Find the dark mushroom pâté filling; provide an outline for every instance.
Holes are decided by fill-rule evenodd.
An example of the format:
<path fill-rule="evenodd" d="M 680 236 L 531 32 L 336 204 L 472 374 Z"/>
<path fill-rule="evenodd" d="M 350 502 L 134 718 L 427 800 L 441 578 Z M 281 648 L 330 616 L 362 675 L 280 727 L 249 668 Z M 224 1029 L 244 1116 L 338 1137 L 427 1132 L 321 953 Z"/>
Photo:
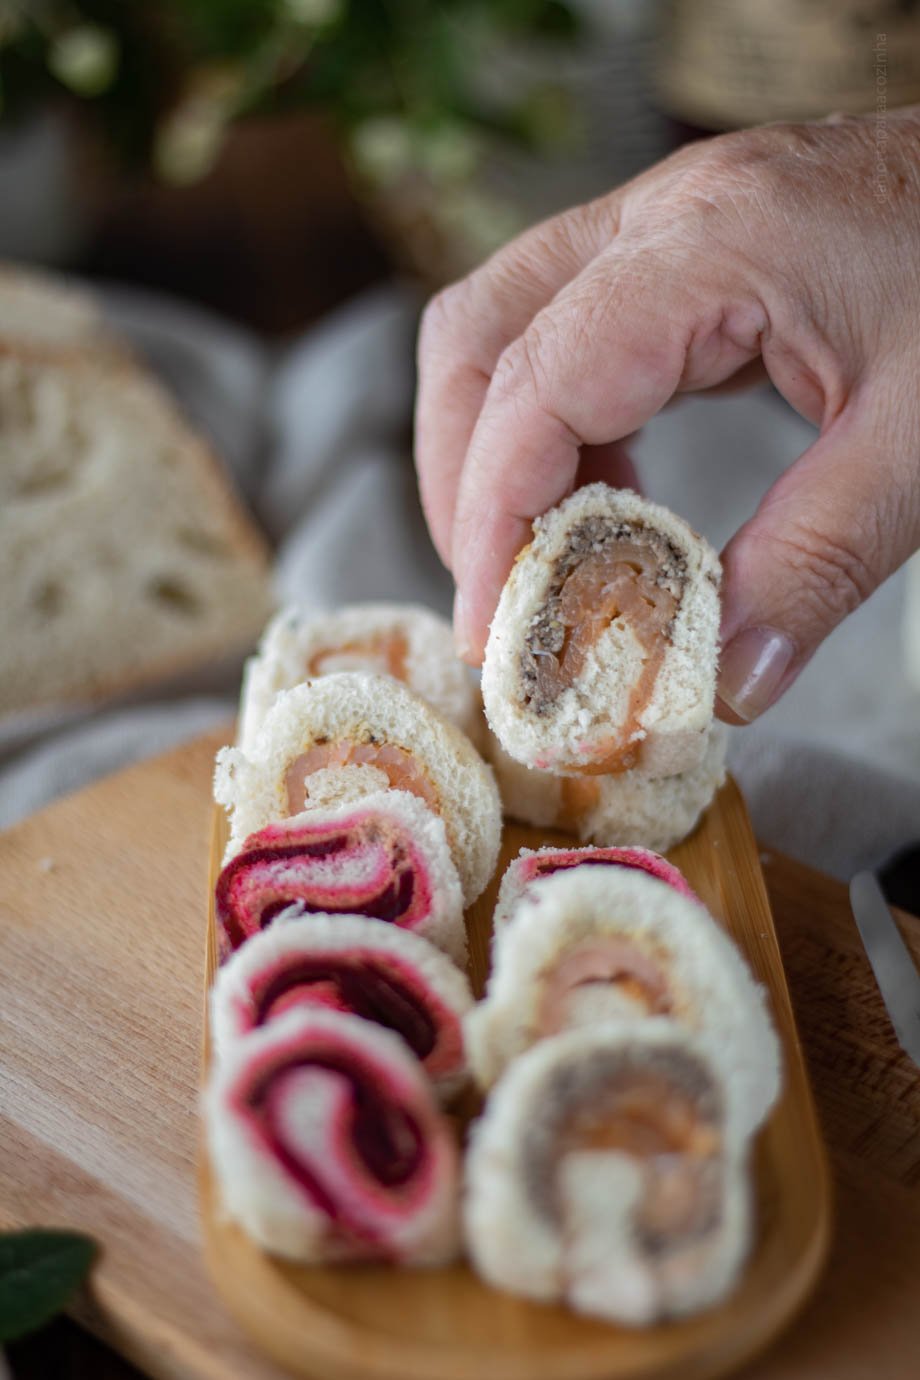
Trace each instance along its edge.
<path fill-rule="evenodd" d="M 642 1250 L 656 1256 L 702 1241 L 718 1228 L 721 1218 L 722 1097 L 710 1075 L 693 1055 L 674 1047 L 633 1053 L 629 1050 L 597 1050 L 578 1064 L 559 1067 L 540 1091 L 540 1114 L 529 1127 L 525 1171 L 529 1199 L 538 1213 L 561 1229 L 564 1225 L 564 1208 L 559 1188 L 558 1171 L 563 1156 L 571 1152 L 618 1152 L 637 1160 L 643 1167 L 644 1186 L 632 1226 Z"/>
<path fill-rule="evenodd" d="M 556 559 L 544 603 L 529 626 L 520 660 L 523 704 L 536 715 L 546 715 L 581 672 L 588 654 L 604 630 L 617 618 L 625 618 L 644 649 L 644 667 L 630 704 L 630 720 L 634 720 L 650 696 L 687 579 L 687 560 L 668 537 L 641 524 L 618 521 L 593 515 L 571 528 L 564 549 Z"/>

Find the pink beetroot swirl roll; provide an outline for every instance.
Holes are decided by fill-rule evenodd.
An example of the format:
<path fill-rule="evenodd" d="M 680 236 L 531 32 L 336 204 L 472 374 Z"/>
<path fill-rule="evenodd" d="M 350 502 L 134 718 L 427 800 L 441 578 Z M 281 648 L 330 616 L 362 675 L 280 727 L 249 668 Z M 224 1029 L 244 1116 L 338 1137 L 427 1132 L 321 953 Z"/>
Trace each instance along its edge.
<path fill-rule="evenodd" d="M 452 1258 L 457 1248 L 457 1152 L 453 1136 L 419 1064 L 399 1037 L 356 1017 L 327 1009 L 293 1009 L 234 1043 L 217 1064 L 204 1103 L 209 1152 L 226 1214 L 266 1251 L 294 1261 L 316 1263 L 350 1260 L 383 1260 L 406 1265 L 438 1265 Z"/>
<path fill-rule="evenodd" d="M 411 794 L 385 790 L 344 806 L 314 810 L 269 824 L 248 837 L 241 848 L 223 867 L 214 890 L 221 959 L 268 926 L 278 913 L 296 903 L 309 912 L 358 914 L 391 924 L 427 938 L 461 964 L 466 962 L 466 944 L 460 883 L 449 851 L 443 822 Z"/>
<path fill-rule="evenodd" d="M 417 1058 L 442 1100 L 451 1097 L 466 1080 L 462 1020 L 474 1003 L 468 981 L 447 956 L 413 932 L 364 917 L 348 915 L 300 917 L 294 908 L 284 913 L 268 929 L 245 943 L 219 971 L 211 996 L 211 1027 L 215 1054 L 218 1059 L 250 1031 L 264 1026 L 294 1007 L 320 1007 L 348 1012 L 385 1027 L 399 1035 Z"/>
<path fill-rule="evenodd" d="M 493 928 L 496 932 L 511 920 L 518 904 L 541 879 L 571 868 L 592 866 L 625 868 L 642 871 L 663 881 L 691 900 L 700 901 L 680 870 L 661 855 L 649 849 L 636 847 L 588 847 L 564 849 L 546 847 L 536 850 L 522 848 L 517 857 L 510 862 L 502 878 L 493 918 Z"/>

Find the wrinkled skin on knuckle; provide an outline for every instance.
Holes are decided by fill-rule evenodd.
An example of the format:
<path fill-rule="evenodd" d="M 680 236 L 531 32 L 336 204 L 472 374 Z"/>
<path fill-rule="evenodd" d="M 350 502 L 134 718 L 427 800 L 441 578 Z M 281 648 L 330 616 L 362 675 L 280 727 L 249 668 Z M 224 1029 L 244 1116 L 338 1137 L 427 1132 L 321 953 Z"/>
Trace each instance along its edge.
<path fill-rule="evenodd" d="M 620 229 L 622 193 L 616 189 L 581 205 L 562 218 L 561 232 L 567 237 L 572 248 L 577 251 L 587 244 L 603 247 L 614 240 Z"/>
<path fill-rule="evenodd" d="M 873 430 L 881 453 L 892 457 L 892 464 L 906 473 L 913 482 L 908 485 L 912 495 L 912 515 L 916 524 L 920 528 L 920 403 L 920 389 L 916 386 L 920 373 L 920 341 L 914 340 L 911 348 L 903 351 L 889 348 L 879 354 L 875 369 L 866 386 L 866 406 L 871 409 Z"/>
<path fill-rule="evenodd" d="M 457 342 L 458 337 L 468 317 L 468 306 L 470 294 L 469 279 L 462 279 L 442 289 L 428 301 L 423 311 L 419 328 L 418 347 L 419 360 L 423 360 L 429 356 L 446 354 Z"/>
<path fill-rule="evenodd" d="M 625 241 L 611 270 L 608 292 L 593 306 L 586 302 L 580 312 L 584 350 L 590 348 L 605 357 L 604 341 L 615 324 L 620 350 L 632 364 L 638 363 L 641 376 L 669 382 L 672 388 L 692 386 L 698 375 L 706 375 L 719 352 L 735 353 L 755 347 L 764 318 L 755 301 L 744 291 L 742 276 L 726 269 L 724 259 L 717 269 L 694 249 L 673 223 L 656 239 Z M 577 377 L 583 377 L 583 352 L 577 335 L 570 366 Z"/>
<path fill-rule="evenodd" d="M 703 246 L 715 236 L 719 243 L 747 256 L 753 264 L 775 263 L 783 276 L 792 276 L 798 289 L 811 271 L 827 265 L 827 237 L 825 232 L 835 204 L 842 205 L 850 195 L 851 168 L 844 177 L 841 170 L 851 162 L 848 152 L 853 137 L 845 136 L 846 150 L 834 147 L 842 138 L 833 128 L 786 123 L 719 136 L 696 147 L 696 155 L 677 168 L 665 191 L 688 230 Z"/>
<path fill-rule="evenodd" d="M 816 627 L 823 632 L 836 625 L 857 608 L 874 590 L 878 583 L 874 559 L 884 538 L 874 517 L 869 514 L 845 539 L 829 531 L 825 524 L 799 516 L 788 521 L 782 529 L 760 534 L 756 540 L 762 557 L 765 553 L 772 567 L 782 572 L 783 598 L 775 612 L 780 625 L 790 629 L 794 637 L 800 628 L 807 643 Z M 790 571 L 796 578 L 789 580 Z"/>
<path fill-rule="evenodd" d="M 669 191 L 675 202 L 687 202 L 702 225 L 709 226 L 720 216 L 733 213 L 740 197 L 761 185 L 762 169 L 767 159 L 749 132 L 716 137 L 698 146 L 696 156 L 675 172 Z"/>
<path fill-rule="evenodd" d="M 920 253 L 920 190 L 915 197 L 915 213 L 881 214 L 869 191 L 876 157 L 870 121 L 854 120 L 836 124 L 780 124 L 712 139 L 678 170 L 667 195 L 678 203 L 681 235 L 696 245 L 701 256 L 719 257 L 721 280 L 744 282 L 764 306 L 767 323 L 763 336 L 766 364 L 777 385 L 798 406 L 802 362 L 814 378 L 808 385 L 807 415 L 827 425 L 842 409 L 861 376 L 882 348 L 906 349 L 915 335 L 920 303 L 920 275 L 904 272 L 904 259 Z M 911 175 L 920 186 L 920 170 Z"/>
<path fill-rule="evenodd" d="M 457 329 L 482 319 L 488 314 L 500 317 L 502 306 L 514 310 L 516 302 L 532 297 L 535 286 L 545 283 L 550 296 L 554 285 L 574 275 L 617 234 L 616 193 L 610 193 L 594 202 L 573 207 L 533 227 L 498 250 L 471 275 L 441 292 L 432 302 L 432 334 L 436 339 L 442 324 Z"/>
<path fill-rule="evenodd" d="M 636 191 L 624 204 L 620 242 L 637 250 L 637 266 L 641 271 L 644 252 L 649 251 L 655 256 L 658 281 L 667 278 L 687 288 L 698 285 L 705 300 L 743 291 L 748 284 L 756 285 L 764 275 L 762 247 L 771 217 L 734 143 L 716 139 L 698 146 L 693 157 L 662 166 L 662 177 Z"/>
<path fill-rule="evenodd" d="M 546 295 L 551 295 L 555 282 L 573 272 L 574 255 L 568 244 L 562 227 L 553 222 L 537 236 L 524 236 L 513 242 L 508 251 L 499 253 L 481 269 L 477 285 L 480 310 L 498 316 L 504 315 L 502 308 L 508 308 L 511 318 L 516 317 L 515 303 L 532 299 L 536 288 L 542 287 Z"/>
<path fill-rule="evenodd" d="M 556 327 L 550 325 L 541 312 L 524 332 L 501 353 L 492 377 L 491 392 L 494 398 L 501 403 L 548 409 L 548 402 L 557 379 L 557 363 L 559 356 Z"/>
<path fill-rule="evenodd" d="M 560 270 L 570 270 L 573 265 L 581 265 L 591 260 L 602 245 L 616 231 L 602 222 L 600 217 L 592 218 L 589 207 L 580 205 L 571 208 L 546 222 L 541 235 L 528 254 L 521 256 L 522 273 L 542 272 L 540 260 L 545 259 Z"/>
<path fill-rule="evenodd" d="M 564 348 L 558 351 L 569 380 L 583 379 L 592 366 L 604 372 L 603 341 L 610 335 L 612 322 L 617 322 L 617 332 L 627 338 L 632 332 L 635 309 L 627 300 L 623 272 L 611 265 L 583 285 L 577 283 L 567 292 L 564 305 L 566 326 Z"/>

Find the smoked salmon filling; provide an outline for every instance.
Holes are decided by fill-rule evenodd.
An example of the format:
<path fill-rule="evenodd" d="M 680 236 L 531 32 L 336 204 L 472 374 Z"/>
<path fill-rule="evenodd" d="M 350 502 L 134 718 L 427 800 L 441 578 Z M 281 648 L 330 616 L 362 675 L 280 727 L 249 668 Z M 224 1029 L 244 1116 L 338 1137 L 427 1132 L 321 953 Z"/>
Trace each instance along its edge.
<path fill-rule="evenodd" d="M 566 1207 L 556 1171 L 564 1157 L 582 1152 L 628 1156 L 639 1168 L 641 1188 L 631 1214 L 634 1236 L 640 1250 L 654 1257 L 699 1241 L 718 1228 L 720 1219 L 721 1146 L 723 1117 L 720 1090 L 702 1063 L 678 1047 L 636 1051 L 628 1047 L 616 1051 L 596 1050 L 579 1066 L 577 1079 L 571 1078 L 571 1070 L 558 1071 L 545 1088 L 547 1115 L 530 1151 L 530 1181 L 534 1207 L 564 1230 Z"/>
<path fill-rule="evenodd" d="M 640 720 L 651 699 L 687 578 L 685 557 L 667 537 L 641 525 L 598 516 L 589 516 L 571 528 L 564 547 L 553 563 L 545 601 L 528 628 L 520 658 L 521 694 L 524 707 L 537 716 L 551 715 L 562 693 L 579 681 L 589 655 L 604 632 L 618 619 L 626 623 L 642 649 L 642 667 L 631 689 L 626 713 L 616 732 L 611 734 L 601 753 L 588 762 L 569 764 L 568 769 L 592 773 L 612 773 L 631 769 L 638 764 L 643 735 Z"/>
<path fill-rule="evenodd" d="M 220 1063 L 206 1104 L 211 1152 L 229 1213 L 267 1250 L 302 1261 L 377 1259 L 408 1263 L 438 1263 L 451 1255 L 455 1244 L 456 1153 L 450 1130 L 438 1110 L 423 1074 L 402 1041 L 353 1017 L 333 1011 L 293 1011 L 237 1042 Z"/>
<path fill-rule="evenodd" d="M 240 851 L 224 865 L 215 887 L 215 908 L 222 958 L 268 926 L 278 913 L 297 902 L 306 911 L 363 915 L 423 934 L 461 959 L 465 950 L 460 889 L 444 838 L 437 849 L 434 834 L 444 835 L 442 825 L 411 806 L 317 811 L 273 823 L 249 836 Z"/>
<path fill-rule="evenodd" d="M 695 1312 L 725 1296 L 735 1281 L 750 1245 L 750 1194 L 747 1173 L 748 1141 L 733 1133 L 732 1090 L 701 1045 L 667 1019 L 653 1017 L 635 1026 L 604 1021 L 545 1040 L 515 1059 L 490 1093 L 482 1118 L 474 1128 L 467 1157 L 464 1208 L 467 1242 L 475 1267 L 493 1285 L 537 1299 L 565 1301 L 576 1310 L 634 1326 Z"/>
<path fill-rule="evenodd" d="M 374 741 L 354 742 L 348 738 L 332 742 L 325 740 L 316 742 L 289 764 L 285 773 L 286 800 L 289 814 L 299 814 L 308 805 L 309 779 L 315 772 L 352 768 L 368 767 L 384 774 L 391 788 L 402 790 L 417 796 L 434 812 L 439 812 L 439 799 L 437 789 L 424 769 L 411 752 L 395 744 Z"/>
<path fill-rule="evenodd" d="M 485 649 L 481 685 L 487 720 L 503 751 L 519 764 L 540 772 L 605 779 L 640 772 L 651 780 L 691 771 L 705 756 L 705 734 L 712 721 L 718 643 L 720 566 L 715 551 L 680 518 L 637 494 L 597 483 L 583 486 L 533 522 L 533 540 L 519 552 L 499 598 Z M 573 797 L 566 803 L 570 811 L 589 812 L 600 802 Z M 616 844 L 644 838 L 640 833 L 594 841 Z"/>
<path fill-rule="evenodd" d="M 358 916 L 297 916 L 294 910 L 281 916 L 270 931 L 249 941 L 220 971 L 212 998 L 212 1024 L 216 1052 L 219 1056 L 230 1044 L 293 1009 L 316 1007 L 349 1013 L 393 1031 L 401 1037 L 443 1095 L 449 1095 L 464 1081 L 465 1068 L 462 1018 L 473 1002 L 467 980 L 444 954 L 419 937 Z"/>
<path fill-rule="evenodd" d="M 671 1014 L 674 1004 L 671 982 L 664 954 L 657 956 L 625 937 L 600 935 L 572 946 L 564 951 L 553 968 L 544 973 L 533 1031 L 534 1038 L 542 1038 L 591 1018 L 592 1012 L 583 1008 L 599 996 L 603 1004 L 603 1014 L 640 1017 Z"/>
<path fill-rule="evenodd" d="M 407 667 L 408 643 L 405 633 L 398 629 L 392 629 L 386 632 L 382 631 L 342 643 L 332 642 L 327 646 L 316 649 L 306 658 L 304 669 L 306 676 L 317 676 L 352 670 L 370 670 L 389 675 L 405 683 L 409 680 Z"/>

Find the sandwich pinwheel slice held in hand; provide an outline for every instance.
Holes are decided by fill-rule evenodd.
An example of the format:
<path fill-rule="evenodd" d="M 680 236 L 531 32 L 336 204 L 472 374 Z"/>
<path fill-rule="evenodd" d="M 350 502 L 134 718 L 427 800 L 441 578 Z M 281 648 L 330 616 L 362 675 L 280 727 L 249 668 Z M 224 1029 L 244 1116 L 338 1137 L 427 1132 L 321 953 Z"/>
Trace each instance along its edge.
<path fill-rule="evenodd" d="M 353 803 L 309 811 L 266 825 L 249 836 L 223 867 L 215 887 L 215 909 L 221 958 L 270 925 L 276 915 L 297 902 L 305 911 L 364 915 L 423 936 L 463 965 L 467 959 L 461 888 L 448 845 L 443 820 L 432 812 L 415 796 L 399 790 L 384 790 Z"/>
<path fill-rule="evenodd" d="M 491 626 L 483 666 L 482 689 L 488 722 L 506 752 L 523 765 L 566 774 L 610 774 L 640 768 L 647 776 L 673 776 L 698 766 L 713 713 L 718 644 L 720 563 L 713 549 L 680 518 L 634 493 L 598 483 L 583 487 L 535 522 L 533 540 L 519 555 L 506 582 Z"/>
<path fill-rule="evenodd" d="M 522 848 L 517 857 L 510 862 L 501 880 L 493 918 L 493 932 L 499 931 L 511 920 L 518 904 L 543 879 L 559 872 L 582 866 L 629 868 L 641 871 L 658 878 L 692 900 L 699 900 L 679 869 L 656 852 L 643 847 L 576 848 L 564 849 L 548 846 L 537 850 Z"/>
<path fill-rule="evenodd" d="M 602 776 L 565 776 L 528 768 L 513 760 L 492 739 L 490 753 L 506 815 L 536 827 L 563 829 L 576 835 L 581 841 L 607 847 L 637 843 L 660 852 L 669 849 L 691 833 L 726 778 L 725 761 L 727 734 L 723 724 L 714 721 L 703 735 L 703 758 L 696 766 L 675 776 L 651 777 L 640 769 Z"/>
<path fill-rule="evenodd" d="M 289 1011 L 231 1044 L 215 1067 L 204 1100 L 207 1143 L 225 1214 L 268 1252 L 303 1264 L 370 1259 L 417 1266 L 437 1266 L 453 1258 L 458 1244 L 456 1147 L 450 1126 L 438 1108 L 424 1071 L 399 1036 L 354 1016 L 335 1011 L 305 1008 Z"/>
<path fill-rule="evenodd" d="M 496 1287 L 537 1299 L 566 1301 L 575 1310 L 637 1327 L 697 1311 L 722 1299 L 735 1282 L 748 1252 L 751 1234 L 747 1146 L 731 1113 L 732 1090 L 706 1050 L 686 1031 L 660 1018 L 634 1027 L 608 1023 L 566 1032 L 535 1046 L 511 1064 L 489 1096 L 484 1114 L 474 1128 L 466 1163 L 464 1214 L 467 1244 L 477 1271 Z"/>
<path fill-rule="evenodd" d="M 229 811 L 231 831 L 227 860 L 238 850 L 248 836 L 273 823 L 321 805 L 357 799 L 390 788 L 411 793 L 442 818 L 467 905 L 483 891 L 496 865 L 501 833 L 501 803 L 492 773 L 463 733 L 397 680 L 369 673 L 343 672 L 310 681 L 277 695 L 249 754 L 229 747 L 218 752 L 214 796 Z"/>
<path fill-rule="evenodd" d="M 580 866 L 543 879 L 518 903 L 513 920 L 498 933 L 485 997 L 466 1018 L 467 1053 L 473 1073 L 481 1085 L 488 1088 L 514 1058 L 535 1043 L 562 1030 L 610 1019 L 639 1023 L 661 1015 L 697 1036 L 733 1087 L 741 1134 L 749 1134 L 762 1122 L 778 1095 L 780 1076 L 779 1044 L 766 1007 L 765 997 L 731 940 L 701 904 L 666 882 L 638 870 Z"/>
<path fill-rule="evenodd" d="M 246 942 L 218 972 L 211 994 L 211 1029 L 215 1056 L 221 1061 L 241 1038 L 279 1018 L 286 1011 L 304 1006 L 344 1011 L 391 1030 L 405 1041 L 442 1099 L 448 1100 L 466 1079 L 462 1019 L 473 1003 L 467 978 L 444 954 L 411 932 L 357 915 L 302 915 L 296 906 L 280 915 L 270 929 Z"/>
<path fill-rule="evenodd" d="M 477 742 L 482 730 L 480 699 L 468 668 L 456 657 L 450 624 L 429 610 L 417 605 L 376 602 L 346 606 L 324 614 L 290 606 L 278 613 L 265 630 L 257 654 L 247 663 L 241 700 L 238 744 L 245 751 L 251 749 L 263 721 L 277 694 L 309 679 L 337 672 L 359 670 L 385 674 L 401 681 Z"/>

